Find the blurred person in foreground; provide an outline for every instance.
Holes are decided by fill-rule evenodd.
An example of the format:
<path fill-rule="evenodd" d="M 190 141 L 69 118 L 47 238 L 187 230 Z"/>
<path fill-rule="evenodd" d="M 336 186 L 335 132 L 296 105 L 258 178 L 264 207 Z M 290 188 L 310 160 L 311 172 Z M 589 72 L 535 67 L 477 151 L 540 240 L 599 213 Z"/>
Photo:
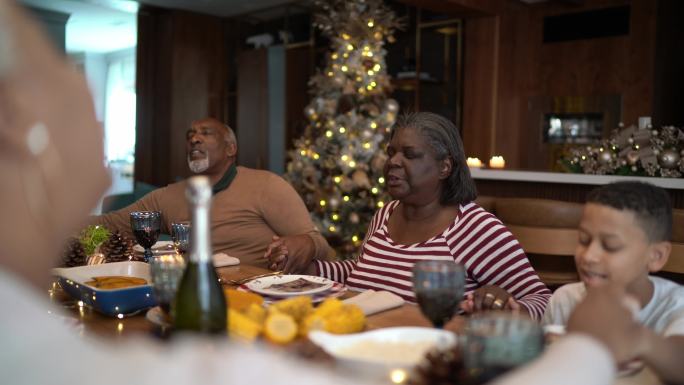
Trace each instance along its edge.
<path fill-rule="evenodd" d="M 342 282 L 356 290 L 388 290 L 411 302 L 416 301 L 411 280 L 411 271 L 414 264 L 422 260 L 436 260 L 453 261 L 464 266 L 466 274 L 465 298 L 462 308 L 468 313 L 492 309 L 521 310 L 537 320 L 541 318 L 551 293 L 539 278 L 517 240 L 500 220 L 475 203 L 476 189 L 465 160 L 464 150 L 457 128 L 447 119 L 434 113 L 420 112 L 400 117 L 392 128 L 384 171 L 387 190 L 394 200 L 378 210 L 370 223 L 358 257 L 354 260 L 336 261 L 312 261 L 307 272 Z M 286 248 L 273 243 L 269 249 L 272 268 L 279 269 L 285 261 L 295 258 Z"/>
<path fill-rule="evenodd" d="M 192 122 L 186 134 L 186 149 L 188 166 L 193 173 L 208 176 L 213 187 L 213 201 L 211 209 L 212 247 L 214 252 L 222 252 L 239 259 L 243 263 L 267 268 L 267 261 L 264 257 L 267 247 L 274 237 L 287 245 L 295 257 L 291 260 L 307 264 L 314 259 L 326 259 L 330 249 L 326 241 L 315 227 L 303 202 L 294 189 L 281 177 L 269 171 L 246 168 L 236 164 L 238 145 L 234 132 L 229 126 L 213 118 L 205 118 Z M 162 215 L 162 232 L 170 235 L 172 223 L 190 221 L 190 212 L 185 194 L 187 179 L 152 191 L 134 203 L 122 209 L 93 218 L 91 224 L 101 224 L 112 230 L 117 230 L 132 237 L 129 214 L 134 211 L 160 211 Z"/>
<path fill-rule="evenodd" d="M 668 193 L 663 189 L 647 183 L 637 182 L 616 182 L 597 188 L 588 195 L 579 228 L 579 238 L 575 258 L 576 265 L 581 282 L 568 284 L 558 289 L 552 297 L 544 317 L 544 324 L 565 324 L 577 303 L 583 299 L 588 288 L 601 288 L 608 284 L 616 285 L 638 300 L 637 319 L 643 326 L 629 337 L 640 342 L 634 357 L 641 359 L 655 371 L 665 382 L 684 384 L 684 287 L 672 281 L 648 274 L 661 270 L 668 260 L 671 251 L 672 209 Z"/>
<path fill-rule="evenodd" d="M 319 368 L 306 368 L 306 375 L 302 375 L 303 363 L 272 352 L 236 345 L 220 344 L 210 347 L 204 340 L 187 338 L 165 346 L 145 338 L 115 343 L 81 337 L 77 331 L 46 298 L 50 270 L 66 237 L 85 222 L 88 214 L 110 182 L 104 166 L 101 130 L 97 123 L 84 79 L 75 73 L 54 52 L 36 26 L 13 1 L 0 0 L 0 158 L 1 195 L 0 238 L 0 306 L 4 310 L 0 320 L 0 371 L 3 383 L 15 385 L 26 384 L 263 384 L 269 383 L 314 384 L 344 384 L 345 380 L 331 376 Z"/>
<path fill-rule="evenodd" d="M 44 289 L 49 281 L 49 270 L 65 237 L 81 224 L 108 184 L 103 162 L 102 141 L 84 81 L 70 70 L 53 52 L 20 8 L 8 0 L 0 0 L 0 166 L 2 206 L 0 241 L 0 306 L 4 310 L 0 322 L 0 371 L 3 383 L 14 384 L 207 384 L 331 384 L 362 383 L 269 351 L 237 345 L 220 344 L 209 347 L 201 339 L 183 339 L 162 345 L 143 338 L 113 343 L 82 338 L 77 331 L 55 315 L 59 310 L 51 307 Z M 501 380 L 502 384 L 566 384 L 607 385 L 611 383 L 615 370 L 611 355 L 619 360 L 635 348 L 629 344 L 632 324 L 620 304 L 620 294 L 601 290 L 596 296 L 591 291 L 569 322 L 570 335 L 532 365 Z M 580 351 L 574 366 L 567 364 L 567 355 Z M 78 182 L 79 190 L 69 189 Z"/>

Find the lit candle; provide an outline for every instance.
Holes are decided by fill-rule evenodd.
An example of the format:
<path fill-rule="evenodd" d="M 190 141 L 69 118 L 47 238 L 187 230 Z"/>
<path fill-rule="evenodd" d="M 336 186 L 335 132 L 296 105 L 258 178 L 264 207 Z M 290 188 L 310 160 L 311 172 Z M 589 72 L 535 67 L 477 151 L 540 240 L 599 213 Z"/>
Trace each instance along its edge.
<path fill-rule="evenodd" d="M 502 169 L 505 167 L 505 161 L 503 157 L 501 156 L 494 156 L 490 159 L 489 164 L 490 169 L 491 168 Z"/>
<path fill-rule="evenodd" d="M 483 165 L 480 159 L 478 158 L 474 158 L 468 157 L 467 159 L 467 163 L 468 167 L 470 167 L 481 168 Z"/>

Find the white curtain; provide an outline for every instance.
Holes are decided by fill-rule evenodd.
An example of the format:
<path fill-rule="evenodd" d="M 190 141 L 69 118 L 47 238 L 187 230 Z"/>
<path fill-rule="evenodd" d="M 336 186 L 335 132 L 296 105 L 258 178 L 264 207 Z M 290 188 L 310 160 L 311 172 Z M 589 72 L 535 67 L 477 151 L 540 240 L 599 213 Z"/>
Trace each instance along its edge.
<path fill-rule="evenodd" d="M 125 52 L 108 55 L 105 110 L 105 154 L 108 162 L 117 161 L 123 161 L 127 163 L 134 163 L 135 138 L 136 102 L 135 83 L 135 52 L 133 48 Z"/>

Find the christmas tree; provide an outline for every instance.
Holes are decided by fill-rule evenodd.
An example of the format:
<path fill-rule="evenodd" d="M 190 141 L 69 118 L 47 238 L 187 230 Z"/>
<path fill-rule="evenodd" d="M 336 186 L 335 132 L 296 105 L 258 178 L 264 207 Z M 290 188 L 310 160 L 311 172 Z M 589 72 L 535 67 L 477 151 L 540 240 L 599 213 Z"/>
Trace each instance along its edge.
<path fill-rule="evenodd" d="M 295 141 L 295 148 L 291 152 L 286 177 L 303 198 L 317 226 L 342 257 L 350 257 L 360 245 L 373 213 L 386 202 L 382 169 L 386 159 L 384 148 L 389 131 L 398 114 L 398 103 L 386 95 L 392 90 L 385 63 L 384 42 L 393 42 L 393 32 L 401 25 L 394 12 L 380 0 L 330 0 L 316 2 L 317 10 L 314 16 L 314 23 L 330 41 L 331 49 L 327 55 L 325 67 L 312 77 L 309 83 L 313 98 L 305 110 L 308 122 L 303 136 Z"/>

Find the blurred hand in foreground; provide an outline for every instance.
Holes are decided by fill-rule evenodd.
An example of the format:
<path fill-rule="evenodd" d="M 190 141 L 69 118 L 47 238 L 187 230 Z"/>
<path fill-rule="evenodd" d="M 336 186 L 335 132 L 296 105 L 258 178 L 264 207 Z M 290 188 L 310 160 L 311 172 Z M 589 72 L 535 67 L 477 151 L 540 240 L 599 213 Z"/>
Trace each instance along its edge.
<path fill-rule="evenodd" d="M 574 310 L 568 321 L 567 328 L 568 332 L 582 333 L 588 335 L 604 344 L 611 352 L 617 362 L 623 362 L 633 358 L 643 349 L 642 344 L 644 343 L 645 331 L 643 327 L 634 321 L 634 314 L 639 308 L 637 300 L 625 294 L 624 290 L 614 286 L 605 286 L 598 288 L 588 288 L 587 296 Z"/>

